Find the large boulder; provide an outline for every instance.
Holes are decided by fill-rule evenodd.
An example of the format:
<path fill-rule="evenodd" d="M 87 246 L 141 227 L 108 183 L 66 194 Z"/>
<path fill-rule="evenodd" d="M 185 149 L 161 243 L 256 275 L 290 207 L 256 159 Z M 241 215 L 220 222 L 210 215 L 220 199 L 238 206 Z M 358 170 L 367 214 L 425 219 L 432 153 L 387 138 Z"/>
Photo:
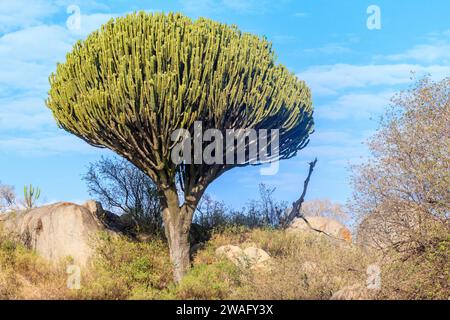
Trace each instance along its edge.
<path fill-rule="evenodd" d="M 93 201 L 89 201 L 83 205 L 79 205 L 72 203 L 62 202 L 33 209 L 21 211 L 0 215 L 0 227 L 3 233 L 6 233 L 17 238 L 21 241 L 29 248 L 36 251 L 39 255 L 47 259 L 52 262 L 57 262 L 65 258 L 70 257 L 74 263 L 80 266 L 86 266 L 94 253 L 95 241 L 99 233 L 103 231 L 115 233 L 117 231 L 112 227 L 113 221 L 111 214 L 104 211 L 99 203 Z"/>
<path fill-rule="evenodd" d="M 310 216 L 312 217 L 299 218 L 295 218 L 292 222 L 287 229 L 287 231 L 292 232 L 316 232 L 323 233 L 332 237 L 350 242 L 352 242 L 352 238 L 350 230 L 343 225 L 339 222 L 333 219 L 324 217 L 316 216 Z"/>
<path fill-rule="evenodd" d="M 247 268 L 256 269 L 264 269 L 269 263 L 271 259 L 268 253 L 261 249 L 256 247 L 248 247 L 243 250 L 239 247 L 234 245 L 225 245 L 217 248 L 215 252 L 217 256 L 221 256 L 225 257 L 238 266 Z"/>

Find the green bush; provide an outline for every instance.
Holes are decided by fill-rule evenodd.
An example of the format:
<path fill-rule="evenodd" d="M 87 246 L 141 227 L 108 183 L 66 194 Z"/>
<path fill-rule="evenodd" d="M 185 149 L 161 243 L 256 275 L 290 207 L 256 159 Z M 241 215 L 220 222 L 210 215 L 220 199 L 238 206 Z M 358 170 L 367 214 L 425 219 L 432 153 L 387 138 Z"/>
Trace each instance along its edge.
<path fill-rule="evenodd" d="M 239 273 L 238 268 L 228 261 L 224 260 L 220 260 L 210 264 L 201 264 L 195 265 L 183 279 L 181 283 L 174 289 L 174 296 L 179 299 L 228 299 L 234 290 L 239 284 Z"/>
<path fill-rule="evenodd" d="M 141 295 L 145 292 L 156 292 L 164 289 L 172 282 L 172 267 L 169 258 L 167 245 L 160 240 L 156 239 L 145 242 L 140 242 L 132 241 L 126 237 L 112 236 L 108 234 L 102 234 L 100 238 L 100 242 L 97 248 L 97 256 L 94 261 L 92 270 L 82 287 L 81 294 L 81 298 L 94 299 L 126 299 L 132 297 L 134 294 Z"/>

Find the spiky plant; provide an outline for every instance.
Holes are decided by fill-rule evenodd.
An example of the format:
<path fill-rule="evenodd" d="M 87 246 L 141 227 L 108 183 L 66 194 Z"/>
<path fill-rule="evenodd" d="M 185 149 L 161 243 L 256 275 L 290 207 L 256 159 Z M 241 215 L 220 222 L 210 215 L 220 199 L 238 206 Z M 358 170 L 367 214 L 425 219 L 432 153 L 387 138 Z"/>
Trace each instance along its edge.
<path fill-rule="evenodd" d="M 283 66 L 276 63 L 271 45 L 266 39 L 240 32 L 237 28 L 202 18 L 194 21 L 180 14 L 151 14 L 140 12 L 111 20 L 84 40 L 78 42 L 50 78 L 51 87 L 47 103 L 60 127 L 74 134 L 94 146 L 109 148 L 127 159 L 150 176 L 158 187 L 167 239 L 174 268 L 174 278 L 178 282 L 189 267 L 189 231 L 195 209 L 204 191 L 211 182 L 227 170 L 250 162 L 231 164 L 193 164 L 186 161 L 177 164 L 170 160 L 174 143 L 170 136 L 176 129 L 186 129 L 193 134 L 194 122 L 201 121 L 204 129 L 214 128 L 222 130 L 240 128 L 267 129 L 279 129 L 280 141 L 277 159 L 289 158 L 306 145 L 313 126 L 311 95 L 307 86 Z"/>
<path fill-rule="evenodd" d="M 36 204 L 36 203 L 39 199 L 41 194 L 41 190 L 37 187 L 33 187 L 32 183 L 28 186 L 30 187 L 24 186 L 24 204 L 27 210 L 28 209 L 32 209 Z"/>

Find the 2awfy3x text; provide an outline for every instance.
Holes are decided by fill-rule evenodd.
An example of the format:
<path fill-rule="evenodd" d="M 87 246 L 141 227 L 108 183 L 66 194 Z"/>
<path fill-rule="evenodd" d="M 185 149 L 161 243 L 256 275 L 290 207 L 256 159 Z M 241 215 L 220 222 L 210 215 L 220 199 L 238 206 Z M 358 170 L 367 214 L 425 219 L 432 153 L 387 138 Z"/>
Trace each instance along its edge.
<path fill-rule="evenodd" d="M 221 304 L 219 308 L 215 308 L 207 306 L 193 306 L 195 307 L 184 305 L 177 307 L 176 314 L 179 315 L 202 315 L 205 317 L 212 313 L 219 313 L 225 315 L 250 315 L 248 314 L 256 315 L 260 315 L 273 314 L 272 309 L 273 305 L 268 305 L 236 304 Z"/>

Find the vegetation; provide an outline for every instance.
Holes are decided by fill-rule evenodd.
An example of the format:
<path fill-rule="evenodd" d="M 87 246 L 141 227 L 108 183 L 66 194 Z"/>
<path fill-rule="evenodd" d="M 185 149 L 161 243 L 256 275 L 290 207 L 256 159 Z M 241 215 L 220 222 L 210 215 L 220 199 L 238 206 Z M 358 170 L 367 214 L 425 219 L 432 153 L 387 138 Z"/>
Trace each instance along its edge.
<path fill-rule="evenodd" d="M 9 237 L 5 237 L 0 234 L 0 300 L 9 299 L 53 299 L 70 298 L 71 294 L 66 285 L 66 278 L 65 270 L 61 267 L 53 267 L 47 262 L 28 249 L 18 241 Z"/>
<path fill-rule="evenodd" d="M 30 183 L 29 187 L 25 186 L 24 187 L 24 200 L 23 202 L 26 209 L 30 209 L 34 207 L 35 207 L 36 203 L 39 199 L 41 194 L 41 190 L 37 187 L 33 187 Z"/>
<path fill-rule="evenodd" d="M 373 155 L 369 161 L 355 168 L 355 174 L 353 180 L 355 192 L 351 210 L 356 213 L 360 219 L 359 240 L 381 248 L 389 248 L 399 252 L 415 254 L 422 252 L 445 239 L 450 233 L 449 215 L 450 209 L 450 178 L 449 174 L 450 162 L 450 77 L 435 83 L 426 78 L 417 83 L 413 88 L 396 96 L 393 100 L 393 105 L 382 122 L 378 133 L 368 142 Z"/>
<path fill-rule="evenodd" d="M 101 234 L 91 266 L 83 270 L 81 290 L 68 289 L 66 267 L 70 260 L 62 261 L 60 265 L 52 266 L 24 247 L 20 242 L 5 236 L 0 236 L 0 299 L 36 298 L 64 299 L 68 298 L 89 299 L 328 299 L 340 289 L 359 285 L 365 298 L 382 299 L 447 299 L 450 291 L 450 234 L 448 218 L 450 199 L 449 167 L 450 78 L 435 83 L 426 77 L 409 90 L 394 97 L 392 107 L 381 123 L 380 131 L 368 143 L 373 154 L 367 162 L 353 168 L 354 198 L 349 206 L 358 218 L 357 243 L 343 243 L 318 234 L 290 232 L 279 227 L 285 217 L 286 205 L 273 199 L 273 189 L 260 185 L 261 199 L 250 202 L 246 209 L 235 211 L 205 195 L 200 203 L 194 221 L 208 232 L 208 241 L 192 250 L 192 267 L 181 280 L 175 281 L 172 276 L 174 266 L 169 253 L 169 242 L 155 235 L 145 241 L 109 234 Z M 128 163 L 103 161 L 89 173 L 94 187 L 121 195 L 124 189 L 113 191 L 122 184 L 132 189 L 141 178 L 152 187 L 151 181 Z M 256 247 L 266 251 L 271 258 L 269 263 L 260 268 L 236 265 L 231 261 L 215 254 L 218 247 L 231 244 L 241 248 Z M 324 216 L 343 221 L 347 219 L 345 210 L 339 205 L 327 200 L 306 201 L 301 207 L 305 216 Z M 380 266 L 381 288 L 375 289 L 366 287 L 370 265 Z M 0 190 L 2 204 L 15 203 L 12 187 L 3 186 Z M 132 207 L 137 203 L 132 197 L 127 203 Z M 104 184 L 112 176 L 112 184 Z"/>
<path fill-rule="evenodd" d="M 99 254 L 91 269 L 83 271 L 81 290 L 67 289 L 66 262 L 57 267 L 52 267 L 22 246 L 9 240 L 0 242 L 0 293 L 2 299 L 27 299 L 34 298 L 57 299 L 245 299 L 329 299 L 332 294 L 343 287 L 359 283 L 365 283 L 367 276 L 366 270 L 369 265 L 380 260 L 375 251 L 367 251 L 358 246 L 338 246 L 323 237 L 265 229 L 247 229 L 234 227 L 215 234 L 205 247 L 197 252 L 193 260 L 193 267 L 178 285 L 173 282 L 171 266 L 166 243 L 156 239 L 145 242 L 138 242 L 123 238 L 110 238 L 104 234 L 98 250 Z M 448 271 L 444 271 L 448 262 L 449 240 L 425 257 L 405 262 L 395 259 L 382 263 L 382 290 L 372 292 L 371 298 L 380 299 L 447 299 L 448 286 Z M 215 255 L 215 249 L 222 245 L 232 243 L 241 247 L 256 246 L 262 248 L 272 256 L 274 268 L 254 270 L 237 267 L 228 260 Z"/>
<path fill-rule="evenodd" d="M 13 187 L 8 185 L 2 185 L 0 182 L 0 213 L 11 209 L 15 207 L 16 203 L 16 196 Z"/>
<path fill-rule="evenodd" d="M 203 130 L 214 128 L 224 133 L 226 129 L 279 129 L 279 153 L 271 156 L 281 159 L 290 158 L 306 145 L 313 126 L 311 94 L 305 83 L 276 62 L 271 45 L 266 39 L 240 32 L 237 28 L 202 18 L 194 21 L 180 14 L 149 14 L 141 12 L 110 21 L 83 41 L 78 42 L 63 64 L 58 64 L 56 72 L 50 76 L 51 87 L 47 103 L 60 127 L 76 135 L 92 145 L 109 148 L 130 161 L 150 177 L 157 186 L 163 213 L 164 224 L 176 281 L 180 281 L 189 268 L 189 231 L 195 209 L 208 185 L 216 178 L 233 167 L 248 164 L 254 160 L 248 157 L 241 163 L 226 163 L 225 156 L 214 164 L 193 164 L 190 160 L 176 164 L 171 157 L 174 131 L 181 129 L 187 130 L 193 138 L 195 121 L 201 121 Z M 245 150 L 257 142 L 244 139 Z M 236 151 L 234 146 L 226 151 L 234 156 Z M 193 158 L 193 149 L 187 158 Z"/>
<path fill-rule="evenodd" d="M 125 223 L 130 226 L 129 231 L 137 233 L 160 234 L 163 228 L 161 209 L 156 187 L 150 178 L 146 174 L 124 159 L 110 158 L 103 158 L 100 160 L 90 164 L 88 171 L 83 177 L 87 184 L 89 193 L 104 206 L 104 208 L 118 214 Z"/>

